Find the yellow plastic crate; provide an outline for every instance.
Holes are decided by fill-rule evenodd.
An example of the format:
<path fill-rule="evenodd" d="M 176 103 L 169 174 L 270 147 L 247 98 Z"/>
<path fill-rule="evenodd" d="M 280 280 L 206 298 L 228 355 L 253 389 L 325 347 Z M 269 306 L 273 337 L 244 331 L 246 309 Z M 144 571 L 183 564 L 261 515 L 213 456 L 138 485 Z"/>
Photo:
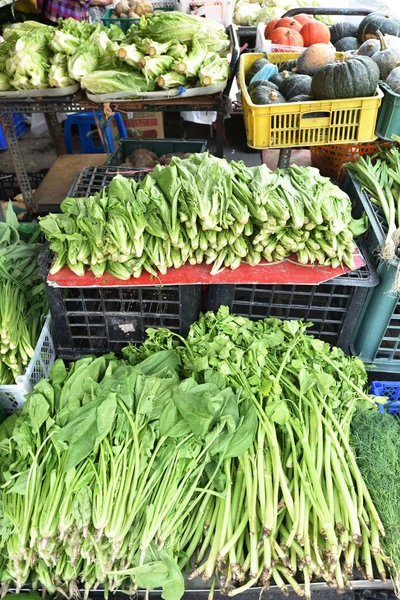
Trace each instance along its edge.
<path fill-rule="evenodd" d="M 278 68 L 285 62 L 291 60 L 297 59 L 301 54 L 301 52 L 275 52 L 271 53 L 268 53 L 267 56 L 268 60 L 273 64 L 275 64 Z M 305 47 L 304 50 L 306 49 Z"/>
<path fill-rule="evenodd" d="M 261 53 L 241 55 L 239 71 L 243 112 L 248 146 L 257 149 L 270 148 L 303 147 L 322 145 L 371 141 L 376 139 L 375 130 L 378 110 L 381 104 L 383 96 L 383 92 L 379 89 L 374 97 L 314 101 L 303 103 L 286 103 L 270 105 L 256 105 L 252 103 L 245 82 L 245 74 L 255 60 L 264 57 Z M 281 59 L 282 55 L 273 53 L 267 56 L 271 62 L 288 60 Z M 288 53 L 292 58 L 296 58 L 296 54 Z"/>

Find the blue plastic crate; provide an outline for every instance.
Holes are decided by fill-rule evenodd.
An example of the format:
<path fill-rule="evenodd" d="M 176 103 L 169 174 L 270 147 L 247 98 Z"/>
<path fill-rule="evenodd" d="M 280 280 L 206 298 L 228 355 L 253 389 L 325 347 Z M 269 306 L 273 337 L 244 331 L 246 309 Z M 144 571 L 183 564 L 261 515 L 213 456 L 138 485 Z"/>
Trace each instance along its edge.
<path fill-rule="evenodd" d="M 400 413 L 400 382 L 388 381 L 376 381 L 371 384 L 371 394 L 381 397 L 382 395 L 390 399 L 384 404 L 379 404 L 378 407 L 379 411 L 383 413 L 385 408 L 392 414 L 396 415 Z"/>
<path fill-rule="evenodd" d="M 14 125 L 15 131 L 17 138 L 20 138 L 27 130 L 24 120 L 23 114 L 17 113 L 13 115 Z M 0 125 L 0 150 L 4 150 L 7 149 L 7 145 L 4 133 L 2 128 Z"/>

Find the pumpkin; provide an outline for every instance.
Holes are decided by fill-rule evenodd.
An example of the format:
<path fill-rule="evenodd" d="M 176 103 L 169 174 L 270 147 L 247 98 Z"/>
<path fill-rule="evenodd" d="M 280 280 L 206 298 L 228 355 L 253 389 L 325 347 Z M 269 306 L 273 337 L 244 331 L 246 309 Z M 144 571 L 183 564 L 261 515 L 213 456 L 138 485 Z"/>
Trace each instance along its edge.
<path fill-rule="evenodd" d="M 277 91 L 279 90 L 278 86 L 272 82 L 268 80 L 262 79 L 249 83 L 251 84 L 248 87 L 248 93 L 251 94 L 251 91 L 256 88 L 260 86 L 268 87 L 272 90 L 276 90 Z"/>
<path fill-rule="evenodd" d="M 377 39 L 372 38 L 362 43 L 357 52 L 358 55 L 369 56 L 367 57 L 372 57 L 374 53 L 380 50 L 380 41 Z"/>
<path fill-rule="evenodd" d="M 400 21 L 396 19 L 392 19 L 389 15 L 377 12 L 371 13 L 365 17 L 361 22 L 358 29 L 358 37 L 361 42 L 371 38 L 378 38 L 377 32 L 379 31 L 383 34 L 388 34 L 398 36 L 400 35 Z"/>
<path fill-rule="evenodd" d="M 268 87 L 263 86 L 259 86 L 252 90 L 250 97 L 253 104 L 262 105 L 283 103 L 287 101 L 285 99 L 278 91 L 272 90 Z"/>
<path fill-rule="evenodd" d="M 357 37 L 353 37 L 349 36 L 350 37 L 346 37 L 342 38 L 335 43 L 335 47 L 336 51 L 340 52 L 344 52 L 356 50 L 360 47 L 360 43 Z"/>
<path fill-rule="evenodd" d="M 297 59 L 292 59 L 287 61 L 286 61 L 280 65 L 279 70 L 279 72 L 287 71 L 291 72 L 297 65 Z"/>
<path fill-rule="evenodd" d="M 398 56 L 396 52 L 393 48 L 388 47 L 384 38 L 380 31 L 377 32 L 379 38 L 381 49 L 373 54 L 372 59 L 379 67 L 380 75 L 381 79 L 385 80 L 393 69 L 397 66 L 398 60 Z"/>
<path fill-rule="evenodd" d="M 278 89 L 282 83 L 291 76 L 294 74 L 290 71 L 285 71 L 287 70 L 284 71 L 279 73 L 271 77 L 269 81 L 273 83 L 278 86 Z"/>
<path fill-rule="evenodd" d="M 348 22 L 340 22 L 335 24 L 330 27 L 330 41 L 334 46 L 338 40 L 348 37 L 357 37 L 358 33 L 358 25 L 353 24 Z"/>
<path fill-rule="evenodd" d="M 245 76 L 245 80 L 247 85 L 248 85 L 255 74 L 265 66 L 265 65 L 270 64 L 268 60 L 265 58 L 260 58 L 255 61 L 250 67 Z"/>
<path fill-rule="evenodd" d="M 300 33 L 294 30 L 284 27 L 280 27 L 273 30 L 269 37 L 269 39 L 273 44 L 291 46 L 302 47 L 304 46 L 303 39 Z"/>
<path fill-rule="evenodd" d="M 298 22 L 295 18 L 285 17 L 278 20 L 275 26 L 275 28 L 282 27 L 286 27 L 290 29 L 293 29 L 299 32 L 300 32 L 301 28 L 302 28 L 302 24 Z"/>
<path fill-rule="evenodd" d="M 395 93 L 400 94 L 400 67 L 395 67 L 389 75 L 386 80 L 386 83 Z"/>
<path fill-rule="evenodd" d="M 284 97 L 288 100 L 300 94 L 311 95 L 311 86 L 312 78 L 307 75 L 300 75 L 294 74 L 293 76 L 285 80 L 280 86 L 279 90 Z"/>
<path fill-rule="evenodd" d="M 364 56 L 345 54 L 341 61 L 327 64 L 316 72 L 312 79 L 311 94 L 314 98 L 319 100 L 345 98 L 373 96 L 376 92 L 380 76 L 378 66 L 371 58 Z"/>
<path fill-rule="evenodd" d="M 300 32 L 304 42 L 304 46 L 310 46 L 316 43 L 324 43 L 328 44 L 330 41 L 330 33 L 329 29 L 325 24 L 321 22 L 316 20 L 312 20 L 304 24 Z"/>
<path fill-rule="evenodd" d="M 296 96 L 295 96 L 288 100 L 288 102 L 308 102 L 313 101 L 313 100 L 312 96 L 304 94 L 300 94 Z"/>
<path fill-rule="evenodd" d="M 275 18 L 270 21 L 267 24 L 264 30 L 264 37 L 265 39 L 269 39 L 269 35 L 271 34 L 274 29 L 276 24 L 280 19 L 281 18 Z"/>
<path fill-rule="evenodd" d="M 297 65 L 294 70 L 296 72 L 301 74 L 312 75 L 320 68 L 326 64 L 334 61 L 334 52 L 330 45 L 321 43 L 310 45 L 297 60 Z"/>
<path fill-rule="evenodd" d="M 311 15 L 308 15 L 304 13 L 300 13 L 300 14 L 294 16 L 293 18 L 303 26 L 306 22 L 313 21 L 314 19 L 315 18 Z"/>
<path fill-rule="evenodd" d="M 278 74 L 278 70 L 277 66 L 271 63 L 267 63 L 259 69 L 257 71 L 253 76 L 250 81 L 250 84 L 256 81 L 257 80 L 269 80 L 271 76 Z"/>

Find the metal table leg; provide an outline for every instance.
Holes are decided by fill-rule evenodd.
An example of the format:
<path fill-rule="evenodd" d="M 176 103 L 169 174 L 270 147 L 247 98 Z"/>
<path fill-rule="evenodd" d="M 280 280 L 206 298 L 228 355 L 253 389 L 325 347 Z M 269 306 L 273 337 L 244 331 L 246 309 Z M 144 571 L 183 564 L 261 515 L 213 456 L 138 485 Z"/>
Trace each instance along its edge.
<path fill-rule="evenodd" d="M 282 169 L 284 168 L 288 168 L 290 165 L 290 161 L 292 149 L 290 148 L 282 148 L 279 153 L 278 168 Z"/>
<path fill-rule="evenodd" d="M 57 113 L 53 112 L 46 112 L 45 117 L 49 132 L 54 146 L 58 156 L 63 155 L 67 153 L 65 147 L 63 133 L 61 125 L 57 117 Z"/>
<path fill-rule="evenodd" d="M 11 156 L 16 175 L 24 201 L 26 207 L 29 212 L 33 212 L 36 207 L 28 175 L 25 169 L 25 166 L 17 138 L 15 133 L 13 117 L 12 113 L 0 113 L 0 122 L 3 128 L 6 140 Z"/>
<path fill-rule="evenodd" d="M 284 148 L 280 150 L 279 155 L 278 163 L 277 167 L 281 169 L 286 168 L 288 168 L 290 165 L 291 152 L 292 148 Z M 261 151 L 261 160 L 262 164 L 267 164 L 267 154 L 268 150 L 267 149 Z"/>
<path fill-rule="evenodd" d="M 216 156 L 223 159 L 224 153 L 224 112 L 219 112 L 219 110 L 217 114 L 216 127 Z"/>

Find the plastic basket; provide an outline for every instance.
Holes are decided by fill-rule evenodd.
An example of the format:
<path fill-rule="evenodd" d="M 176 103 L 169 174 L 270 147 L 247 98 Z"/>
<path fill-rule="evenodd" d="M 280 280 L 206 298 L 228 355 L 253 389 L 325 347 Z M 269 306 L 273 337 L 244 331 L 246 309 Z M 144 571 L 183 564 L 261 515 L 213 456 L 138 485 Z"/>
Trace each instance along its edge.
<path fill-rule="evenodd" d="M 51 331 L 51 318 L 48 314 L 35 348 L 35 352 L 26 369 L 25 374 L 16 378 L 16 383 L 9 385 L 0 385 L 0 404 L 4 407 L 6 414 L 10 414 L 21 408 L 25 401 L 25 396 L 32 392 L 33 387 L 40 379 L 48 377 L 52 365 L 56 357 L 54 344 Z"/>
<path fill-rule="evenodd" d="M 13 115 L 14 126 L 16 137 L 19 138 L 28 130 L 25 124 L 23 114 L 17 113 Z M 2 128 L 0 125 L 0 150 L 4 150 L 8 147 L 4 133 Z"/>
<path fill-rule="evenodd" d="M 139 24 L 140 19 L 134 18 L 124 18 L 112 17 L 112 13 L 115 11 L 112 8 L 107 10 L 102 18 L 102 22 L 106 27 L 110 27 L 111 24 L 118 26 L 126 34 L 131 26 Z M 155 12 L 160 12 L 171 11 L 176 10 L 176 0 L 155 0 L 151 2 L 153 6 Z"/>
<path fill-rule="evenodd" d="M 395 93 L 386 83 L 381 83 L 380 86 L 384 93 L 384 96 L 381 107 L 379 111 L 375 132 L 378 137 L 388 140 L 392 140 L 392 134 L 400 136 L 400 94 Z"/>
<path fill-rule="evenodd" d="M 207 140 L 161 139 L 144 140 L 128 139 L 121 139 L 117 147 L 107 161 L 106 165 L 122 165 L 127 157 L 136 150 L 141 148 L 145 148 L 154 152 L 159 156 L 166 154 L 177 152 L 188 153 L 199 153 L 204 152 L 207 148 Z"/>
<path fill-rule="evenodd" d="M 384 413 L 386 408 L 388 412 L 394 415 L 399 414 L 400 410 L 400 382 L 390 381 L 374 381 L 371 385 L 371 394 L 380 397 L 384 396 L 390 400 L 383 405 L 378 403 L 378 408 L 380 412 Z"/>
<path fill-rule="evenodd" d="M 368 142 L 362 142 L 355 144 L 343 144 L 319 146 L 314 146 L 310 148 L 311 161 L 313 166 L 319 169 L 322 175 L 332 178 L 342 180 L 345 175 L 345 171 L 341 170 L 343 165 L 347 162 L 356 162 L 360 156 L 372 155 L 380 149 L 392 145 L 390 142 L 383 142 L 379 140 Z"/>
<path fill-rule="evenodd" d="M 286 103 L 270 105 L 256 105 L 252 103 L 245 84 L 245 74 L 255 60 L 262 58 L 263 54 L 256 53 L 241 55 L 239 70 L 243 112 L 248 145 L 253 148 L 283 148 L 357 142 L 375 140 L 376 136 L 374 132 L 378 110 L 383 97 L 383 92 L 379 89 L 374 97 L 331 100 L 313 101 L 306 103 Z M 269 58 L 273 63 L 280 54 L 270 54 Z"/>
<path fill-rule="evenodd" d="M 366 240 L 370 251 L 375 256 L 376 268 L 379 278 L 379 285 L 369 293 L 354 334 L 351 346 L 352 353 L 360 357 L 365 363 L 367 367 L 373 367 L 381 372 L 399 372 L 400 366 L 400 297 L 391 291 L 396 278 L 399 260 L 395 259 L 390 262 L 380 260 L 379 249 L 383 244 L 387 233 L 387 224 L 382 210 L 371 202 L 368 194 L 363 190 L 352 172 L 348 172 L 344 184 L 344 188 L 351 198 L 359 202 L 368 216 L 370 227 Z"/>

